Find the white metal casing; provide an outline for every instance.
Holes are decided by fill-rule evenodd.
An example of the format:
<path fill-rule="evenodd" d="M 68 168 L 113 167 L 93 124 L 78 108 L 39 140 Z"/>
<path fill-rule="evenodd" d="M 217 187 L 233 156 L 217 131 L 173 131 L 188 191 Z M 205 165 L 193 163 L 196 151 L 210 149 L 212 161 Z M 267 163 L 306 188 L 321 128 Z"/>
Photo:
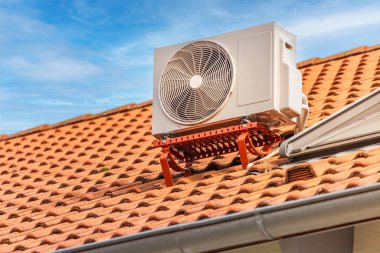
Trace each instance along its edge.
<path fill-rule="evenodd" d="M 167 64 L 176 52 L 189 43 L 203 40 L 215 42 L 224 48 L 228 52 L 233 63 L 233 87 L 230 96 L 222 107 L 210 118 L 198 124 L 202 125 L 255 114 L 270 111 L 277 113 L 280 117 L 291 118 L 301 115 L 302 93 L 302 77 L 300 72 L 296 67 L 296 37 L 276 23 L 270 23 L 258 26 L 179 44 L 155 49 L 154 56 L 153 108 L 152 134 L 156 136 L 171 133 L 191 127 L 191 125 L 178 123 L 169 118 L 161 106 L 159 99 L 159 85 L 162 74 Z"/>

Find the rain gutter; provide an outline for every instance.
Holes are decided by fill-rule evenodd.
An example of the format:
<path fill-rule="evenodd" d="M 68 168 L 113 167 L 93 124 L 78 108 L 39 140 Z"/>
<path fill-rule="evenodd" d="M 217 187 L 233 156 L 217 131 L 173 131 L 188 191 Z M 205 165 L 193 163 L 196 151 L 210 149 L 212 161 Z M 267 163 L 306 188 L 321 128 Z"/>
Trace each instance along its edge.
<path fill-rule="evenodd" d="M 139 233 L 124 236 L 107 240 L 56 251 L 61 253 L 78 252 L 108 252 L 112 253 L 125 252 L 137 252 L 142 253 L 147 252 L 180 253 L 221 251 L 227 249 L 231 249 L 294 236 L 301 234 L 306 234 L 329 229 L 342 227 L 380 218 L 380 183 L 378 183 L 345 190 L 287 202 L 277 205 L 258 208 L 251 210 L 199 221 L 176 225 Z"/>

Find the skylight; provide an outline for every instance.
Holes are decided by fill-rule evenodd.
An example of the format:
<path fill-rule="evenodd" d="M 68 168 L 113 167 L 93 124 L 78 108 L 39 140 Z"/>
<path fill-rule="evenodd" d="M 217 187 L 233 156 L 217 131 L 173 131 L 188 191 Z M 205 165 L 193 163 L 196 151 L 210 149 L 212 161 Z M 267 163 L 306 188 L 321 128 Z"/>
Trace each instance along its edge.
<path fill-rule="evenodd" d="M 282 143 L 280 149 L 280 156 L 289 158 L 293 160 L 299 160 L 323 156 L 346 150 L 357 148 L 376 143 L 380 143 L 380 89 L 378 89 L 351 104 L 346 106 L 313 126 L 299 133 Z"/>

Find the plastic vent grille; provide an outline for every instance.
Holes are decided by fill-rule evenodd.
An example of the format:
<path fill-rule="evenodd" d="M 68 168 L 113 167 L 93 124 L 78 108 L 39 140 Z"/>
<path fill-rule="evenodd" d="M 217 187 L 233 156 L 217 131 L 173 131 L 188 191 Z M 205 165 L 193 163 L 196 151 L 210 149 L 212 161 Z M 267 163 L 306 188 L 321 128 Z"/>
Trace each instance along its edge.
<path fill-rule="evenodd" d="M 286 182 L 288 183 L 300 180 L 306 180 L 314 178 L 315 176 L 314 172 L 310 166 L 299 166 L 297 167 L 291 168 L 286 171 Z"/>
<path fill-rule="evenodd" d="M 168 63 L 161 77 L 159 88 L 160 101 L 163 108 L 167 115 L 176 122 L 183 124 L 194 124 L 205 120 L 212 116 L 224 103 L 228 97 L 232 89 L 233 71 L 232 62 L 226 50 L 216 43 L 208 41 L 199 41 L 187 45 L 177 52 Z"/>

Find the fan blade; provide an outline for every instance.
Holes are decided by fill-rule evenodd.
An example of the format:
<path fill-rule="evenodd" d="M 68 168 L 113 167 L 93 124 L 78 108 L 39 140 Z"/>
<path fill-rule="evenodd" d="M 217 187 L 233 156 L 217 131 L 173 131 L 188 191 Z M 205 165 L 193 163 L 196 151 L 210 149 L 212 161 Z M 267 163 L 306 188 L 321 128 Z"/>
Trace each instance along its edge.
<path fill-rule="evenodd" d="M 195 123 L 207 118 L 213 114 L 223 103 L 226 99 L 231 88 L 232 82 L 232 63 L 226 51 L 216 43 L 208 41 L 198 41 L 187 45 L 177 52 L 170 61 L 166 67 L 160 81 L 160 101 L 166 112 L 174 119 L 180 123 Z M 190 80 L 196 75 L 202 76 L 202 82 L 197 86 L 190 86 Z"/>

